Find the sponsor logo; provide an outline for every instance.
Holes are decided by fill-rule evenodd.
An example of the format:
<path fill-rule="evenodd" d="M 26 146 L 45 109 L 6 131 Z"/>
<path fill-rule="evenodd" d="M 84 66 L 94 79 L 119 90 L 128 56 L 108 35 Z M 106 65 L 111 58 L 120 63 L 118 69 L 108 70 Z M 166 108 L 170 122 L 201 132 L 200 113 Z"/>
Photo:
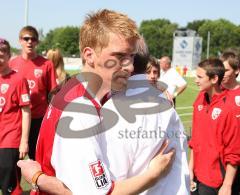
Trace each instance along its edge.
<path fill-rule="evenodd" d="M 201 111 L 203 109 L 203 105 L 198 105 L 198 111 Z"/>
<path fill-rule="evenodd" d="M 109 183 L 101 161 L 99 160 L 93 163 L 90 163 L 89 165 L 91 172 L 92 175 L 96 186 L 98 189 L 106 187 Z"/>
<path fill-rule="evenodd" d="M 235 96 L 235 102 L 237 106 L 240 106 L 240 96 Z"/>
<path fill-rule="evenodd" d="M 0 106 L 4 106 L 6 102 L 5 98 L 4 97 L 0 97 Z"/>
<path fill-rule="evenodd" d="M 0 89 L 2 94 L 5 94 L 7 91 L 9 87 L 9 84 L 1 84 L 1 85 Z"/>
<path fill-rule="evenodd" d="M 21 98 L 24 103 L 26 102 L 29 102 L 30 100 L 29 95 L 27 94 L 23 94 L 22 93 Z"/>
<path fill-rule="evenodd" d="M 34 85 L 36 85 L 34 80 L 27 80 L 28 82 L 29 88 L 32 89 L 36 86 Z"/>
<path fill-rule="evenodd" d="M 34 74 L 36 78 L 38 78 L 42 76 L 43 72 L 43 70 L 41 69 L 34 69 Z"/>
<path fill-rule="evenodd" d="M 221 109 L 219 108 L 214 108 L 212 112 L 212 119 L 214 120 L 218 118 L 221 112 Z"/>
<path fill-rule="evenodd" d="M 2 108 L 0 108 L 0 112 L 2 112 Z"/>
<path fill-rule="evenodd" d="M 240 115 L 236 115 L 237 119 L 238 117 L 239 119 Z"/>

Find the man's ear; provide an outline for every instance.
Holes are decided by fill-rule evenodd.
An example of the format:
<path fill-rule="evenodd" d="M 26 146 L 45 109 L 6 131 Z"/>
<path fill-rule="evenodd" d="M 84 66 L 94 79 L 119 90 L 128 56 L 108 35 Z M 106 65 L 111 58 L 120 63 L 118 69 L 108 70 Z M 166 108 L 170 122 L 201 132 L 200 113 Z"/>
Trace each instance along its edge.
<path fill-rule="evenodd" d="M 240 69 L 238 67 L 238 69 L 234 71 L 236 76 L 239 75 Z"/>
<path fill-rule="evenodd" d="M 215 76 L 211 79 L 212 84 L 217 84 L 218 83 L 219 77 L 217 75 L 213 75 Z"/>
<path fill-rule="evenodd" d="M 92 67 L 94 67 L 94 50 L 92 48 L 88 47 L 87 47 L 85 48 L 84 48 L 82 53 L 84 60 L 85 58 L 85 63 Z"/>

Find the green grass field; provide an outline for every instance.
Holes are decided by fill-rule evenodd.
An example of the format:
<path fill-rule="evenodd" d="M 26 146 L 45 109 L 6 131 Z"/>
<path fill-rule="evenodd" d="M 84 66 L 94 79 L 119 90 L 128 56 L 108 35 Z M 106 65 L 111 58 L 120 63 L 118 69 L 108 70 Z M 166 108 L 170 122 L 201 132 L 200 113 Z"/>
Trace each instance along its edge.
<path fill-rule="evenodd" d="M 194 82 L 194 78 L 187 77 L 186 80 L 188 84 L 188 86 L 186 90 L 180 95 L 177 98 L 177 100 L 176 109 L 184 125 L 186 132 L 190 135 L 191 126 L 192 112 L 192 105 L 198 93 L 198 89 Z M 30 187 L 22 178 L 22 180 L 21 184 L 24 190 L 24 194 L 29 194 L 29 191 Z M 70 74 L 78 73 L 76 71 L 74 72 L 70 72 Z M 0 194 L 1 195 L 1 191 Z"/>
<path fill-rule="evenodd" d="M 194 78 L 187 77 L 186 80 L 188 84 L 188 85 L 185 91 L 177 97 L 176 109 L 184 125 L 186 131 L 189 135 L 191 129 L 192 117 L 192 112 L 193 110 L 192 105 L 199 91 L 198 88 L 194 82 Z"/>

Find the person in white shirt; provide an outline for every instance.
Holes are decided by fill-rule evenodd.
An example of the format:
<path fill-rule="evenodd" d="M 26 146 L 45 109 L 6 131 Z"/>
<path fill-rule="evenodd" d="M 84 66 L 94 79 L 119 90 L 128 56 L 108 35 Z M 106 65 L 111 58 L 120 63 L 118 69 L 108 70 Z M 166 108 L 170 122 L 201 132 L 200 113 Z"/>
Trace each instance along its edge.
<path fill-rule="evenodd" d="M 150 161 L 155 155 L 166 137 L 169 141 L 169 146 L 175 148 L 176 152 L 176 156 L 172 168 L 167 176 L 158 181 L 158 183 L 141 194 L 160 195 L 188 195 L 190 182 L 187 158 L 187 141 L 182 123 L 177 113 L 168 100 L 159 96 L 159 90 L 150 83 L 145 74 L 148 56 L 147 49 L 144 49 L 145 44 L 143 40 L 139 42 L 141 50 L 136 54 L 134 61 L 134 72 L 128 81 L 127 90 L 116 94 L 111 99 L 106 102 L 101 110 L 101 114 L 104 118 L 102 122 L 105 133 L 101 135 L 101 146 L 103 154 L 107 160 L 106 162 L 110 169 L 111 173 L 116 180 L 123 180 L 130 177 L 135 176 L 143 172 L 148 168 Z M 118 121 L 113 127 L 109 127 L 109 120 L 113 116 L 107 116 L 108 109 L 118 114 Z"/>
<path fill-rule="evenodd" d="M 174 104 L 175 107 L 176 105 L 176 97 L 180 94 L 186 89 L 187 85 L 187 83 L 182 77 L 175 69 L 171 67 L 171 61 L 169 57 L 167 56 L 163 56 L 160 60 L 161 75 L 159 79 L 159 81 L 161 81 L 167 84 L 168 86 L 167 90 L 173 100 Z"/>
<path fill-rule="evenodd" d="M 174 159 L 175 150 L 164 151 L 165 146 L 159 150 L 159 154 L 151 162 L 147 170 L 137 176 L 121 181 L 115 181 L 109 173 L 109 169 L 106 165 L 104 157 L 100 146 L 102 142 L 100 134 L 105 132 L 100 125 L 103 120 L 100 115 L 101 106 L 100 101 L 111 89 L 116 90 L 120 90 L 126 87 L 128 78 L 133 70 L 133 62 L 135 53 L 135 46 L 139 36 L 135 22 L 125 15 L 106 9 L 88 15 L 80 31 L 80 49 L 84 65 L 80 74 L 68 81 L 53 99 L 44 118 L 39 135 L 36 153 L 36 159 L 38 162 L 27 160 L 18 162 L 18 166 L 22 168 L 22 173 L 27 181 L 32 184 L 34 190 L 40 190 L 38 194 L 84 194 L 95 195 L 118 194 L 122 195 L 131 194 L 138 194 L 153 185 L 168 172 Z M 107 122 L 112 123 L 115 113 L 112 112 L 112 118 Z"/>

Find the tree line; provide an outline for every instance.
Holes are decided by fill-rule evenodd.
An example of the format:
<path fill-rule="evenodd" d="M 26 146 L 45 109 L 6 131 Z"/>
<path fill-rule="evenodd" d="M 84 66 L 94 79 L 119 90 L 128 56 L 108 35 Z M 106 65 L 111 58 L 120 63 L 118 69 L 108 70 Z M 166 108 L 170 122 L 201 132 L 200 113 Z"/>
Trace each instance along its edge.
<path fill-rule="evenodd" d="M 202 58 L 206 58 L 207 46 L 207 41 L 208 31 L 211 35 L 210 44 L 210 56 L 217 56 L 223 51 L 228 48 L 234 48 L 240 51 L 240 26 L 236 25 L 229 21 L 224 19 L 220 19 L 216 20 L 197 20 L 188 23 L 185 29 L 195 30 L 199 36 L 203 38 L 203 48 Z M 173 23 L 166 19 L 156 19 L 154 20 L 145 20 L 141 22 L 139 29 L 140 34 L 143 35 L 149 47 L 150 53 L 158 58 L 164 55 L 172 56 L 173 40 L 173 33 L 181 27 L 177 23 Z M 59 48 L 62 52 L 64 56 L 79 56 L 79 31 L 80 27 L 66 26 L 68 27 L 62 27 L 51 30 L 44 36 L 42 32 L 40 43 L 38 48 L 38 52 L 45 52 L 49 49 L 54 48 Z"/>

